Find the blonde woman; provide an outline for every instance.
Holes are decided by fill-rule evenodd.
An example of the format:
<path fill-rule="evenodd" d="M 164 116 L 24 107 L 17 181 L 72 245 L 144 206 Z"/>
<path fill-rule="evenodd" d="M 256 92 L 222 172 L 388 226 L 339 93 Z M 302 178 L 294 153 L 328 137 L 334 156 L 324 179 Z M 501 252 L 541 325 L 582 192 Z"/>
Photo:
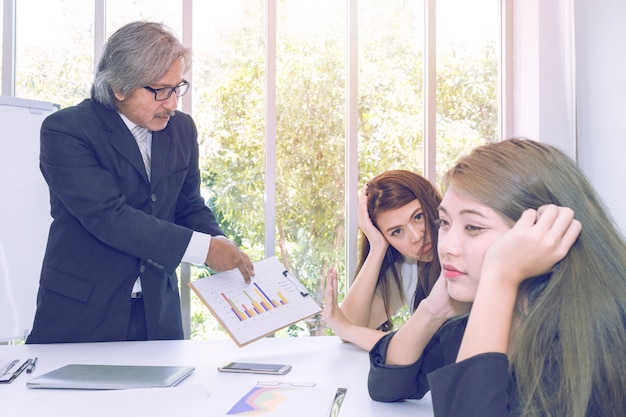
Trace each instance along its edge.
<path fill-rule="evenodd" d="M 626 411 L 626 257 L 626 242 L 603 208 L 593 189 L 573 161 L 555 148 L 534 141 L 513 139 L 480 147 L 456 164 L 445 176 L 446 192 L 439 209 L 440 224 L 438 253 L 442 266 L 442 277 L 406 324 L 395 333 L 383 337 L 370 353 L 371 365 L 368 384 L 371 398 L 382 401 L 398 401 L 408 398 L 419 398 L 431 389 L 435 416 L 475 417 L 536 416 L 619 417 Z"/>

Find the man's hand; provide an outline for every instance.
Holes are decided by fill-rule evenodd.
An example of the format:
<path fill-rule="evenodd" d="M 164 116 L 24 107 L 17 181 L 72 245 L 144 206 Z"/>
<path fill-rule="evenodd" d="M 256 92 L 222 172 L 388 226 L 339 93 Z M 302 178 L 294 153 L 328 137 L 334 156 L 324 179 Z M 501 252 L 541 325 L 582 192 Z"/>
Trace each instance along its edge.
<path fill-rule="evenodd" d="M 251 279 L 254 274 L 253 265 L 248 256 L 243 252 L 232 242 L 228 239 L 213 237 L 211 240 L 209 251 L 206 258 L 205 264 L 217 272 L 224 272 L 235 268 L 239 269 L 243 276 L 246 283 L 250 283 Z"/>

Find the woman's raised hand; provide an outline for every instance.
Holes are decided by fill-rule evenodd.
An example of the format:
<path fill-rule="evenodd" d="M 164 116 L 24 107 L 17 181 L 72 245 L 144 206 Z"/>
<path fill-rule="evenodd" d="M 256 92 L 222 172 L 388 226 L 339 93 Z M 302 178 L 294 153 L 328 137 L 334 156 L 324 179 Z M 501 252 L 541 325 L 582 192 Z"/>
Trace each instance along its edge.
<path fill-rule="evenodd" d="M 358 203 L 358 223 L 359 227 L 363 232 L 367 238 L 371 247 L 380 247 L 382 251 L 386 251 L 388 246 L 388 242 L 383 235 L 374 225 L 369 215 L 367 206 L 368 200 L 368 196 L 366 195 L 367 185 L 362 188 Z"/>
<path fill-rule="evenodd" d="M 510 280 L 511 284 L 518 285 L 527 278 L 534 277 L 548 272 L 560 261 L 565 257 L 583 229 L 581 223 L 574 218 L 574 212 L 570 208 L 553 205 L 540 206 L 537 210 L 529 209 L 524 211 L 516 224 L 492 245 L 487 251 L 483 264 L 483 271 L 487 268 L 497 268 L 503 278 Z"/>
<path fill-rule="evenodd" d="M 327 323 L 339 338 L 346 339 L 341 335 L 345 335 L 352 324 L 345 316 L 338 304 L 338 274 L 336 269 L 331 267 L 327 272 L 325 294 L 325 298 L 323 311 L 323 315 Z"/>

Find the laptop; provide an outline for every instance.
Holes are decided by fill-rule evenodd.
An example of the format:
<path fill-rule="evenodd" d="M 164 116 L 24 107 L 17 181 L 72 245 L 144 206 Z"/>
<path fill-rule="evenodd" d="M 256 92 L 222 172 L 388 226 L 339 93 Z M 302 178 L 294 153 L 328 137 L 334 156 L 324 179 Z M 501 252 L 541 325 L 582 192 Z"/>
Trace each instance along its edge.
<path fill-rule="evenodd" d="M 177 366 L 137 366 L 115 365 L 70 364 L 29 380 L 26 384 L 28 388 L 82 389 L 91 390 L 110 390 L 160 387 L 170 387 L 174 386 L 193 373 L 195 367 Z"/>

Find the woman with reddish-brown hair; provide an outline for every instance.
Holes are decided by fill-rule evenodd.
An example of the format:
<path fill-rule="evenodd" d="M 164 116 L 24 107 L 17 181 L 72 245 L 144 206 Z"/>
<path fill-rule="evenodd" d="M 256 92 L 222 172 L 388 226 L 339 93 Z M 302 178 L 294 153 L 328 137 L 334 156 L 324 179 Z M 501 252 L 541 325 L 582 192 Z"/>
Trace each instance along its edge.
<path fill-rule="evenodd" d="M 435 252 L 437 244 L 437 208 L 441 200 L 440 194 L 430 182 L 418 174 L 405 170 L 389 170 L 375 177 L 364 186 L 359 200 L 358 213 L 361 232 L 360 257 L 356 276 L 341 306 L 328 300 L 336 300 L 337 286 L 337 270 L 329 269 L 327 280 L 332 284 L 327 286 L 325 317 L 329 325 L 340 338 L 368 350 L 392 328 L 391 317 L 406 305 L 412 312 L 423 298 L 427 296 L 439 275 L 440 267 Z"/>

